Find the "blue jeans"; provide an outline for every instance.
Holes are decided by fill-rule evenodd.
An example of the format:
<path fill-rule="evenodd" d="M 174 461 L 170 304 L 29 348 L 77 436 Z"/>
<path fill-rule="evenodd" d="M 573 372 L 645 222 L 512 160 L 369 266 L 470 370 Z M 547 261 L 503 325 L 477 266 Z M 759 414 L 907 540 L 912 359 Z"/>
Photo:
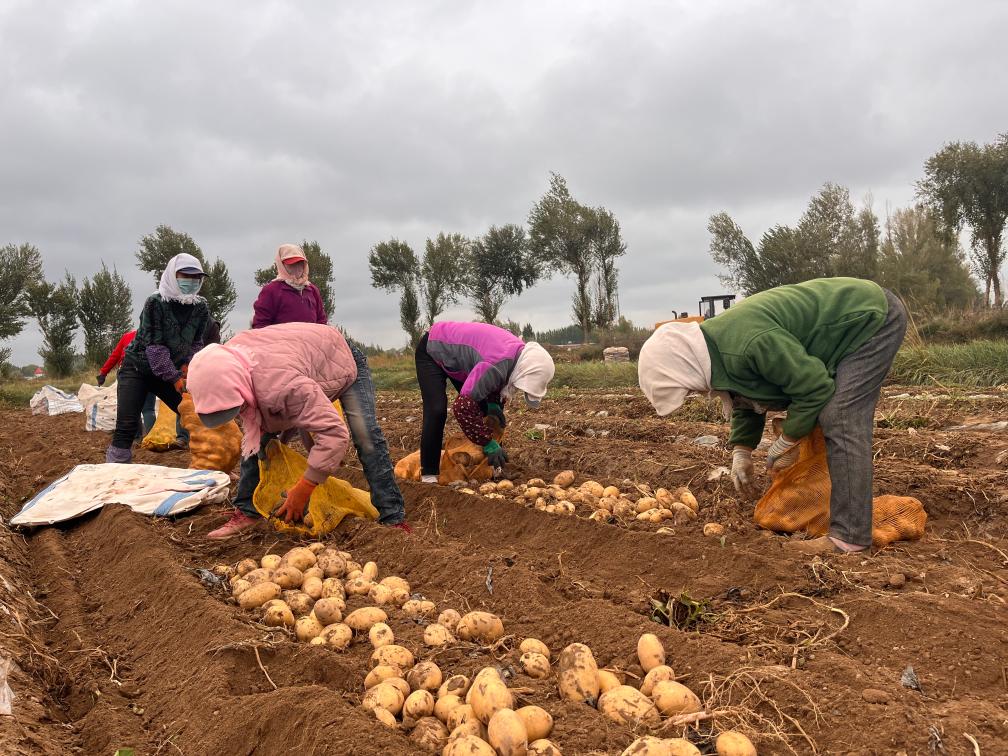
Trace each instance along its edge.
<path fill-rule="evenodd" d="M 351 437 L 371 492 L 372 503 L 379 512 L 379 522 L 388 526 L 406 521 L 403 497 L 395 479 L 393 465 L 383 434 L 377 422 L 373 385 L 369 368 L 365 355 L 354 346 L 349 345 L 357 364 L 357 380 L 339 396 Z M 258 457 L 253 454 L 242 461 L 239 481 L 236 491 L 234 506 L 248 516 L 259 516 L 251 500 L 259 481 Z M 264 435 L 263 448 L 270 437 Z"/>

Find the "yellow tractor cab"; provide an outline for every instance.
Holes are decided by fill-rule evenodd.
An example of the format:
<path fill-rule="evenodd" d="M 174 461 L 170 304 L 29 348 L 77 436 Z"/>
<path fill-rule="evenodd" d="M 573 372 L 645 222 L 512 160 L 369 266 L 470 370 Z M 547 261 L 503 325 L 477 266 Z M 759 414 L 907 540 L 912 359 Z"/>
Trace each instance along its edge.
<path fill-rule="evenodd" d="M 655 330 L 666 323 L 673 322 L 702 322 L 706 319 L 713 318 L 717 313 L 716 304 L 720 302 L 722 311 L 729 309 L 736 297 L 736 295 L 725 295 L 707 296 L 701 297 L 698 308 L 699 310 L 699 315 L 691 316 L 686 312 L 682 312 L 679 317 L 668 320 L 658 322 L 654 325 Z"/>

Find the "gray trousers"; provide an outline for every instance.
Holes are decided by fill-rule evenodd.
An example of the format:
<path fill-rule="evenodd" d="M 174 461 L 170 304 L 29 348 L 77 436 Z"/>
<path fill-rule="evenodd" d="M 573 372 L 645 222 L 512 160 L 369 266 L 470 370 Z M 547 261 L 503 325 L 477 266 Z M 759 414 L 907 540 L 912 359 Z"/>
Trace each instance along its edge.
<path fill-rule="evenodd" d="M 846 542 L 863 546 L 872 545 L 873 483 L 873 441 L 874 415 L 882 384 L 903 341 L 907 325 L 907 315 L 904 304 L 893 294 L 885 290 L 890 310 L 881 329 L 865 344 L 838 364 L 835 379 L 835 394 L 820 414 L 819 423 L 825 437 L 832 489 L 830 504 L 830 535 Z"/>

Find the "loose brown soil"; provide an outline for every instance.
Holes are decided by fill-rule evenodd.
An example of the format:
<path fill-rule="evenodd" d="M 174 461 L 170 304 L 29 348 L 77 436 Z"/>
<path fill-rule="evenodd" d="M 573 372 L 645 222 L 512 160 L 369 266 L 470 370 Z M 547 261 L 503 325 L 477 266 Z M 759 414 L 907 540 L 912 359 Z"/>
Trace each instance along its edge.
<path fill-rule="evenodd" d="M 666 645 L 670 664 L 719 716 L 687 732 L 704 752 L 713 752 L 709 735 L 731 725 L 752 731 L 761 753 L 974 753 L 971 736 L 984 755 L 1008 752 L 1008 468 L 995 457 L 1008 447 L 1007 434 L 942 431 L 957 421 L 1008 417 L 1008 393 L 989 399 L 886 399 L 879 408 L 876 447 L 876 492 L 917 495 L 930 516 L 924 541 L 898 544 L 867 557 L 810 559 L 789 552 L 786 537 L 761 532 L 751 522 L 752 503 L 739 501 L 730 485 L 704 485 L 710 468 L 730 461 L 725 448 L 694 445 L 699 435 L 727 436 L 722 424 L 659 420 L 638 393 L 573 392 L 536 413 L 514 412 L 506 440 L 516 481 L 574 468 L 579 478 L 619 484 L 624 478 L 670 488 L 691 484 L 700 502 L 700 518 L 660 536 L 651 525 L 612 526 L 418 484 L 403 485 L 414 536 L 368 523 L 345 522 L 331 540 L 363 560 L 377 560 L 382 574 L 400 574 L 440 608 L 486 608 L 502 616 L 510 639 L 492 653 L 464 645 L 434 652 L 421 645 L 423 627 L 391 612 L 396 638 L 450 672 L 469 673 L 492 662 L 513 669 L 522 700 L 548 708 L 557 722 L 552 738 L 566 754 L 619 753 L 635 735 L 586 706 L 561 702 L 553 681 L 532 681 L 517 667 L 516 641 L 531 634 L 557 651 L 572 641 L 587 643 L 601 663 L 639 676 L 634 650 L 640 632 L 656 632 Z M 418 753 L 407 737 L 381 726 L 359 706 L 370 649 L 365 641 L 342 654 L 277 638 L 201 582 L 192 569 L 285 550 L 294 542 L 265 529 L 224 545 L 203 538 L 228 512 L 210 507 L 174 520 L 155 520 L 112 507 L 65 525 L 23 533 L 0 530 L 0 652 L 16 660 L 11 673 L 15 716 L 0 719 L 0 753 L 111 753 L 130 746 L 139 754 Z M 8 519 L 27 498 L 78 463 L 101 461 L 108 435 L 84 432 L 79 414 L 49 418 L 6 409 L 0 431 L 0 514 Z M 379 415 L 396 459 L 417 448 L 420 410 L 416 395 L 389 393 L 379 397 Z M 650 598 L 684 594 L 705 606 L 700 622 L 684 630 L 652 622 Z M 139 453 L 136 461 L 183 466 L 186 453 Z M 726 525 L 724 540 L 702 536 L 706 521 Z M 920 691 L 900 685 L 907 665 L 917 673 Z M 351 458 L 345 476 L 359 486 L 364 479 Z M 865 689 L 882 691 L 887 703 L 866 703 Z"/>

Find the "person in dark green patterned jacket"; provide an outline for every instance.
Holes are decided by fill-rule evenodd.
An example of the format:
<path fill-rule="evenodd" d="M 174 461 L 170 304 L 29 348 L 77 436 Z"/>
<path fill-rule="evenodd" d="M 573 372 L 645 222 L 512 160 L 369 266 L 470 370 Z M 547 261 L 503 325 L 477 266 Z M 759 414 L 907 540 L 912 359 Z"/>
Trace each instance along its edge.
<path fill-rule="evenodd" d="M 799 441 L 819 423 L 825 436 L 832 487 L 829 536 L 795 543 L 795 547 L 808 553 L 857 552 L 872 544 L 872 448 L 874 413 L 881 387 L 905 335 L 907 317 L 904 305 L 893 293 L 868 280 L 837 277 L 778 287 L 747 297 L 736 306 L 702 323 L 667 323 L 655 331 L 642 348 L 638 365 L 640 386 L 660 416 L 677 410 L 690 392 L 718 396 L 731 419 L 732 479 L 739 493 L 749 496 L 756 494 L 752 452 L 762 439 L 767 410 L 788 410 L 781 434 L 768 449 L 766 467 L 771 477 L 796 462 Z"/>

